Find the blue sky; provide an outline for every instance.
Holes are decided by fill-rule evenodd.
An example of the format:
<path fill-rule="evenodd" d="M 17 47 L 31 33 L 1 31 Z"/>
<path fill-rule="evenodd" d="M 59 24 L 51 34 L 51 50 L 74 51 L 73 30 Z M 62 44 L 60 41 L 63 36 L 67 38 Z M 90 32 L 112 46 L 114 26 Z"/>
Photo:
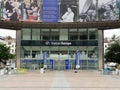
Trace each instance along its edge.
<path fill-rule="evenodd" d="M 104 37 L 110 37 L 111 38 L 114 34 L 118 36 L 120 36 L 120 27 L 119 29 L 115 29 L 107 30 L 104 31 Z M 0 36 L 4 36 L 2 37 L 9 36 L 13 36 L 11 37 L 16 38 L 16 31 L 14 30 L 8 30 L 0 29 Z"/>

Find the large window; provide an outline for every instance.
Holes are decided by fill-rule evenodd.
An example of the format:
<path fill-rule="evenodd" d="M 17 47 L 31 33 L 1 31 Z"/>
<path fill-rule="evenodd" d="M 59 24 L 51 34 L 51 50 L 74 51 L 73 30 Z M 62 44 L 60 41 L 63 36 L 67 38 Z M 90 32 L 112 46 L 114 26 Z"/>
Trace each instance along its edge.
<path fill-rule="evenodd" d="M 40 29 L 32 29 L 32 40 L 40 40 Z"/>
<path fill-rule="evenodd" d="M 22 29 L 22 40 L 31 40 L 31 29 L 30 28 L 28 29 Z"/>
<path fill-rule="evenodd" d="M 50 36 L 51 40 L 59 40 L 59 30 L 57 29 L 51 29 Z"/>
<path fill-rule="evenodd" d="M 78 34 L 77 29 L 70 29 L 69 32 L 69 40 L 78 40 Z"/>
<path fill-rule="evenodd" d="M 50 30 L 48 29 L 42 29 L 41 32 L 41 40 L 50 40 Z"/>
<path fill-rule="evenodd" d="M 98 39 L 97 38 L 97 30 L 95 29 L 88 29 L 89 35 L 89 39 L 92 40 Z"/>
<path fill-rule="evenodd" d="M 88 33 L 87 29 L 79 29 L 79 39 L 82 40 L 88 40 Z"/>

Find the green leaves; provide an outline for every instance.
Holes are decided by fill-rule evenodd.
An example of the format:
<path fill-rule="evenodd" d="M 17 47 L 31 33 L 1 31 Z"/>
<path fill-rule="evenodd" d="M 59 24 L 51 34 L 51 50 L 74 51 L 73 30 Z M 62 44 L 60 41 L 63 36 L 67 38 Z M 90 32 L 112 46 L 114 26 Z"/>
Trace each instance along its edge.
<path fill-rule="evenodd" d="M 120 45 L 119 41 L 115 41 L 112 45 L 111 43 L 111 46 L 107 48 L 107 52 L 105 53 L 105 57 L 107 61 L 120 63 Z"/>
<path fill-rule="evenodd" d="M 1 44 L 0 45 L 0 62 L 5 62 L 10 59 L 12 59 L 16 56 L 14 54 L 10 54 L 10 47 L 5 46 L 7 45 Z"/>

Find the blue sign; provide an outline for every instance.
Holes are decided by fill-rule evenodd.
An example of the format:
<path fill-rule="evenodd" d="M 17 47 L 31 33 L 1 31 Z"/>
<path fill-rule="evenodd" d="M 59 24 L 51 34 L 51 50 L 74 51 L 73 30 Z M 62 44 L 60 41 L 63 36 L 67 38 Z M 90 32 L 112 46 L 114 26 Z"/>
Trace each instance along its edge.
<path fill-rule="evenodd" d="M 50 66 L 52 70 L 53 68 L 53 60 L 51 58 L 50 62 Z"/>
<path fill-rule="evenodd" d="M 65 60 L 65 69 L 68 70 L 69 68 L 69 60 Z"/>
<path fill-rule="evenodd" d="M 59 13 L 58 8 L 58 0 L 42 0 L 42 22 L 58 22 L 58 11 Z"/>
<path fill-rule="evenodd" d="M 78 50 L 76 53 L 76 68 L 80 68 L 80 52 Z"/>

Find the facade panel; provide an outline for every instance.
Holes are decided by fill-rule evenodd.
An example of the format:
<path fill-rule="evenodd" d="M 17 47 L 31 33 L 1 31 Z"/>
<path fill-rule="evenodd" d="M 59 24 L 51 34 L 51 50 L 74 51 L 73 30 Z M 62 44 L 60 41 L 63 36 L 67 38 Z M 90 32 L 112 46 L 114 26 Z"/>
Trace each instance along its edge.
<path fill-rule="evenodd" d="M 65 30 L 62 32 L 64 33 L 66 37 L 70 37 L 72 34 L 70 33 L 75 33 L 76 36 L 76 33 L 78 37 L 77 39 L 67 38 L 65 40 L 61 39 L 60 38 L 62 36 L 64 36 L 57 31 L 59 31 L 62 29 L 53 29 L 55 28 L 51 29 L 39 29 L 40 32 L 42 32 L 44 31 L 46 35 L 49 35 L 48 41 L 43 39 L 44 35 L 43 33 L 40 34 L 41 40 L 32 40 L 32 37 L 31 40 L 21 40 L 21 63 L 22 67 L 26 67 L 26 68 L 30 69 L 34 68 L 32 66 L 36 65 L 37 69 L 39 66 L 39 65 L 43 63 L 43 53 L 45 52 L 47 53 L 46 58 L 47 56 L 47 63 L 48 69 L 51 69 L 50 66 L 53 69 L 58 70 L 65 70 L 66 68 L 66 61 L 70 62 L 69 63 L 67 67 L 71 70 L 75 69 L 76 63 L 76 51 L 79 51 L 80 53 L 80 61 L 79 59 L 81 69 L 97 69 L 98 67 L 98 36 L 97 32 L 98 30 L 93 28 L 89 29 L 70 29 L 66 28 L 61 30 Z M 54 38 L 50 38 L 55 35 L 51 32 L 56 32 L 58 34 L 59 38 L 59 40 L 54 40 Z M 51 66 L 50 62 L 50 60 L 53 60 L 53 66 Z M 21 31 L 23 32 L 28 30 L 24 29 Z M 32 34 L 29 33 L 30 36 L 31 38 Z M 80 36 L 86 38 L 79 38 Z M 24 34 L 22 34 L 22 37 L 24 37 Z M 31 29 L 34 30 L 36 29 Z M 81 33 L 82 32 L 83 32 L 85 33 Z M 85 32 L 83 31 L 85 30 Z M 28 31 L 29 32 L 29 29 Z M 37 33 L 37 30 L 36 31 Z"/>

